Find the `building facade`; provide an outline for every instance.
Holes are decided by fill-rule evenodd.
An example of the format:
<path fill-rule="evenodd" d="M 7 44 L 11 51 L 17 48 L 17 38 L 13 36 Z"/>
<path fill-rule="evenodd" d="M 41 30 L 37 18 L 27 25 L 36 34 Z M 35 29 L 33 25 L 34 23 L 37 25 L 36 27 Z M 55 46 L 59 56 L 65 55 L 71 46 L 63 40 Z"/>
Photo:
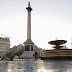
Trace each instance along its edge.
<path fill-rule="evenodd" d="M 10 42 L 9 38 L 5 37 L 6 38 L 0 37 L 0 57 L 1 57 L 6 53 L 4 52 L 8 52 L 10 48 Z"/>

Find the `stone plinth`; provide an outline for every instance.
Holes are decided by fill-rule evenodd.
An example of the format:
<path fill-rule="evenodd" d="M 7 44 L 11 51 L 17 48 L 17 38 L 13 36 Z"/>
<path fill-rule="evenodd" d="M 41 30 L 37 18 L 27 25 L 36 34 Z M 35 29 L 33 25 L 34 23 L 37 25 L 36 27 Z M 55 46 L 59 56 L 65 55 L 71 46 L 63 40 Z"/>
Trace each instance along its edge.
<path fill-rule="evenodd" d="M 32 59 L 33 57 L 34 52 L 32 51 L 24 51 L 22 55 L 21 54 L 20 58 L 27 59 Z"/>

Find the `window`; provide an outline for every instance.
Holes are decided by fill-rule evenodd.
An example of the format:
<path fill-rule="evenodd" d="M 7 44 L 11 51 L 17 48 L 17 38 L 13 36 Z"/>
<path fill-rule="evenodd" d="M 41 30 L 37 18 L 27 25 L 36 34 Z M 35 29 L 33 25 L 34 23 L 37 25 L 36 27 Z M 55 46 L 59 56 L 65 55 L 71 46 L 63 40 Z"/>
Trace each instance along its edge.
<path fill-rule="evenodd" d="M 30 51 L 30 45 L 26 45 L 25 47 L 25 51 Z"/>
<path fill-rule="evenodd" d="M 33 51 L 33 46 L 31 44 L 31 51 Z"/>

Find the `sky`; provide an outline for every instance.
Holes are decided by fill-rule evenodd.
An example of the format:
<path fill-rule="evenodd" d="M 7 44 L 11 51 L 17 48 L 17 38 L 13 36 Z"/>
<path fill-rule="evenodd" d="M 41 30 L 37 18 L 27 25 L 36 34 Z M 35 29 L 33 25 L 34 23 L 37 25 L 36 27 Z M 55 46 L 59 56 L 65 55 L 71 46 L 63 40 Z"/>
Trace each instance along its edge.
<path fill-rule="evenodd" d="M 68 48 L 72 48 L 71 46 L 72 38 L 72 0 L 4 0 L 0 0 L 0 36 L 3 37 L 8 37 L 10 38 L 11 46 L 12 48 L 15 45 L 22 44 L 26 41 L 27 37 L 27 12 L 26 7 L 28 6 L 28 2 L 30 1 L 31 6 L 33 10 L 32 9 L 31 16 L 31 31 L 32 29 L 31 34 L 32 32 L 31 37 L 32 41 L 39 47 L 45 49 L 50 49 L 51 45 L 48 44 L 49 41 L 58 39 L 62 39 L 67 40 L 67 43 L 65 44 Z"/>

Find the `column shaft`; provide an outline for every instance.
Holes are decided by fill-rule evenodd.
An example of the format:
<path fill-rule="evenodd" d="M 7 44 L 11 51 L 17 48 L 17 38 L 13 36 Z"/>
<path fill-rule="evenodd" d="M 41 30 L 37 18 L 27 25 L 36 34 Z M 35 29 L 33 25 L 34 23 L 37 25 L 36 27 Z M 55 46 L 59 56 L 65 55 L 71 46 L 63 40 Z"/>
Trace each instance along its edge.
<path fill-rule="evenodd" d="M 31 11 L 28 11 L 28 19 L 27 30 L 27 39 L 31 39 Z"/>

